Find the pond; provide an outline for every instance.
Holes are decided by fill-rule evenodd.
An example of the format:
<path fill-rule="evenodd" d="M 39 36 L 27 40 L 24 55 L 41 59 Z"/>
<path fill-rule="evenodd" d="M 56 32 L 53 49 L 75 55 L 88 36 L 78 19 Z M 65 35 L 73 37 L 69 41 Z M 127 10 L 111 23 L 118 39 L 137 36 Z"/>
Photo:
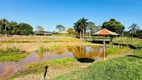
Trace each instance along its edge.
<path fill-rule="evenodd" d="M 103 47 L 101 46 L 69 46 L 63 49 L 57 49 L 59 50 L 43 53 L 38 53 L 34 52 L 24 59 L 18 62 L 0 62 L 0 79 L 5 78 L 17 72 L 25 70 L 24 69 L 24 65 L 25 65 L 35 62 L 39 62 L 39 63 L 44 61 L 49 60 L 60 58 L 71 57 L 75 58 L 80 62 L 87 62 L 91 61 L 93 62 L 95 60 L 101 59 L 103 56 Z"/>

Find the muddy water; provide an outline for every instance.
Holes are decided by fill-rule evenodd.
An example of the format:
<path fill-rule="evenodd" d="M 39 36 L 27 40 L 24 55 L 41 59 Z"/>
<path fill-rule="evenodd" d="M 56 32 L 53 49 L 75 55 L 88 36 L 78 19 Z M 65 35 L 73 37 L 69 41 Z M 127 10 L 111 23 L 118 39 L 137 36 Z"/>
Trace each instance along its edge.
<path fill-rule="evenodd" d="M 58 49 L 60 50 L 44 53 L 38 53 L 34 52 L 24 59 L 18 62 L 0 62 L 0 79 L 6 78 L 7 77 L 15 73 L 20 72 L 24 70 L 24 65 L 25 65 L 35 62 L 40 62 L 38 63 L 48 60 L 56 59 L 58 58 L 73 57 L 77 59 L 83 58 L 92 59 L 96 59 L 94 60 L 101 59 L 103 56 L 103 47 L 97 46 L 69 46 L 69 47 L 62 49 Z"/>

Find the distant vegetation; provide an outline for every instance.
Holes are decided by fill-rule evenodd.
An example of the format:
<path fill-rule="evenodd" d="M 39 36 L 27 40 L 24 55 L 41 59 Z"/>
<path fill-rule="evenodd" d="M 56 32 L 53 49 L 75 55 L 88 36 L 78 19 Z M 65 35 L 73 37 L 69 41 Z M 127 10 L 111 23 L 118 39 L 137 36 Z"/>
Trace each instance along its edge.
<path fill-rule="evenodd" d="M 5 36 L 10 35 L 29 35 L 33 34 L 33 30 L 32 26 L 26 23 L 18 23 L 14 21 L 9 22 L 7 19 L 4 18 L 0 20 L 0 32 L 1 34 L 5 34 Z"/>

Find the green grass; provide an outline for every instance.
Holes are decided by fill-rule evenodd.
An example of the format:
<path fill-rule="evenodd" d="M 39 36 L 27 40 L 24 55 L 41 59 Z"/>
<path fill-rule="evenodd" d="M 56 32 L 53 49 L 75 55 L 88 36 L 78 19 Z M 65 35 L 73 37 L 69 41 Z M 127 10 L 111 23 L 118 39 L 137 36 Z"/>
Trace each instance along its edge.
<path fill-rule="evenodd" d="M 142 56 L 137 57 L 131 56 L 124 56 L 126 57 L 116 58 L 111 59 L 104 61 L 99 61 L 90 66 L 86 68 L 81 70 L 75 71 L 61 75 L 57 76 L 54 80 L 141 80 L 142 78 Z M 137 51 L 136 50 L 135 55 L 141 55 L 142 51 L 142 50 L 141 51 Z"/>
<path fill-rule="evenodd" d="M 12 54 L 7 54 L 3 56 L 0 56 L 0 62 L 2 62 L 13 61 L 17 62 L 21 60 L 22 59 L 23 59 L 29 55 L 28 53 L 10 53 Z"/>
<path fill-rule="evenodd" d="M 66 65 L 71 64 L 77 61 L 75 58 L 65 58 L 61 59 L 55 59 L 48 62 L 49 65 Z"/>
<path fill-rule="evenodd" d="M 41 46 L 37 51 L 38 53 L 42 53 L 50 51 L 54 51 L 62 48 L 63 49 L 66 47 L 65 44 L 61 43 L 55 43 L 49 47 L 47 47 Z"/>
<path fill-rule="evenodd" d="M 36 74 L 43 73 L 46 65 L 50 66 L 54 66 L 57 67 L 57 66 L 61 67 L 66 66 L 67 67 L 72 65 L 70 64 L 74 64 L 73 63 L 78 61 L 74 58 L 63 58 L 61 59 L 55 59 L 50 61 L 46 61 L 41 63 L 37 63 L 37 62 L 29 64 L 30 65 L 26 65 L 24 71 L 23 71 L 19 73 L 17 73 L 13 75 L 8 78 L 8 79 L 12 80 L 11 79 L 21 76 L 24 76 L 30 74 Z"/>
<path fill-rule="evenodd" d="M 142 50 L 136 50 L 134 55 L 137 56 L 142 57 Z"/>
<path fill-rule="evenodd" d="M 44 48 L 46 47 L 42 46 L 37 50 L 37 53 L 43 53 L 49 51 L 49 48 Z"/>
<path fill-rule="evenodd" d="M 108 48 L 107 50 L 107 54 L 112 55 L 116 54 L 127 53 L 131 51 L 131 49 L 127 47 L 122 48 L 124 49 L 117 48 L 119 47 L 116 47 L 112 48 Z"/>
<path fill-rule="evenodd" d="M 20 49 L 19 49 L 15 47 L 7 47 L 5 48 L 0 48 L 0 55 L 4 55 L 4 53 L 11 53 L 16 52 L 20 52 Z"/>
<path fill-rule="evenodd" d="M 19 51 L 21 50 L 15 47 L 7 47 L 5 48 L 0 48 L 0 62 L 14 61 L 17 61 L 15 62 L 19 61 L 24 58 L 28 56 L 30 54 L 28 53 Z"/>
<path fill-rule="evenodd" d="M 119 43 L 127 44 L 131 44 L 137 47 L 138 46 L 142 46 L 142 39 L 135 38 L 123 37 L 118 37 L 116 38 L 112 41 Z"/>

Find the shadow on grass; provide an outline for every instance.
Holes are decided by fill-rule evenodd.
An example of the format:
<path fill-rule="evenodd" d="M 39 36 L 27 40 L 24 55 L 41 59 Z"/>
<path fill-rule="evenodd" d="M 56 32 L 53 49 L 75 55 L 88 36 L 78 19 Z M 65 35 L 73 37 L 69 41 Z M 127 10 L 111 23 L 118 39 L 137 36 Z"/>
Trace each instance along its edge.
<path fill-rule="evenodd" d="M 87 58 L 78 58 L 77 60 L 82 63 L 91 63 L 95 61 L 95 59 Z"/>
<path fill-rule="evenodd" d="M 142 59 L 142 57 L 134 55 L 126 55 L 129 57 L 133 57 Z"/>

